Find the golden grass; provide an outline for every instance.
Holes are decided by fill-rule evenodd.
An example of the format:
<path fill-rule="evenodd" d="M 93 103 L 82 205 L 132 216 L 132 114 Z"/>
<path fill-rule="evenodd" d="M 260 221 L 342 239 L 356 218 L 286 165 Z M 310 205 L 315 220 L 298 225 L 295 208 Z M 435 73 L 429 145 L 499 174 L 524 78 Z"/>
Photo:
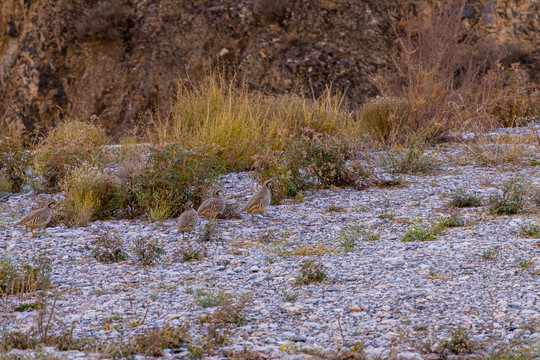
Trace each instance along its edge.
<path fill-rule="evenodd" d="M 250 91 L 245 83 L 241 82 L 237 87 L 237 79 L 227 80 L 221 73 L 210 73 L 197 85 L 180 83 L 171 115 L 167 119 L 155 118 L 149 131 L 151 141 L 161 143 L 176 142 L 187 148 L 191 148 L 201 145 L 213 145 L 219 147 L 218 156 L 231 169 L 245 169 L 252 166 L 252 156 L 263 150 L 282 150 L 308 129 L 317 133 L 352 137 L 358 127 L 343 105 L 343 97 L 332 95 L 330 90 L 318 100 L 311 100 L 295 95 L 287 94 L 279 96 L 268 95 L 255 91 Z"/>

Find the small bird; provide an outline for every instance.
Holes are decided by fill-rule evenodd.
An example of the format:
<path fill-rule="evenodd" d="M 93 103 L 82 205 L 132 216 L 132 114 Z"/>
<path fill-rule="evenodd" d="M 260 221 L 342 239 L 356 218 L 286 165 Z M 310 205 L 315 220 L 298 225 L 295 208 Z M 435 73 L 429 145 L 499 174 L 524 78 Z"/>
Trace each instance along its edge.
<path fill-rule="evenodd" d="M 56 202 L 52 201 L 48 203 L 48 205 L 42 208 L 34 210 L 29 213 L 19 220 L 13 225 L 17 225 L 21 224 L 25 226 L 27 231 L 29 228 L 32 233 L 32 236 L 35 236 L 33 230 L 37 228 L 44 227 L 49 223 L 53 215 L 53 211 L 51 207 Z"/>
<path fill-rule="evenodd" d="M 182 240 L 185 238 L 185 232 L 190 233 L 194 230 L 197 225 L 199 221 L 199 217 L 197 213 L 193 208 L 193 203 L 189 200 L 185 205 L 185 211 L 179 216 L 178 221 L 178 228 L 183 234 Z"/>
<path fill-rule="evenodd" d="M 269 206 L 271 199 L 271 195 L 269 185 L 274 179 L 271 178 L 264 181 L 262 188 L 254 195 L 250 199 L 246 204 L 239 212 L 246 212 L 251 215 L 252 221 L 254 224 L 254 214 L 259 214 L 264 216 L 266 208 Z"/>
<path fill-rule="evenodd" d="M 207 199 L 202 203 L 197 211 L 198 215 L 206 217 L 210 220 L 214 220 L 217 216 L 219 214 L 224 210 L 225 206 L 225 201 L 221 196 L 223 192 L 220 188 L 214 192 L 211 198 Z"/>

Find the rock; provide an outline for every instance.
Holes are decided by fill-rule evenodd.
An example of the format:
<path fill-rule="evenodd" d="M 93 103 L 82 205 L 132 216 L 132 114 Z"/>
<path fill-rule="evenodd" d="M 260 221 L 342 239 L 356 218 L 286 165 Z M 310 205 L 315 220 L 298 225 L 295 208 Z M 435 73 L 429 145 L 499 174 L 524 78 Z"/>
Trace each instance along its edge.
<path fill-rule="evenodd" d="M 398 353 L 397 358 L 399 360 L 424 360 L 426 359 L 422 357 L 421 354 L 414 352 L 400 352 L 402 353 Z"/>

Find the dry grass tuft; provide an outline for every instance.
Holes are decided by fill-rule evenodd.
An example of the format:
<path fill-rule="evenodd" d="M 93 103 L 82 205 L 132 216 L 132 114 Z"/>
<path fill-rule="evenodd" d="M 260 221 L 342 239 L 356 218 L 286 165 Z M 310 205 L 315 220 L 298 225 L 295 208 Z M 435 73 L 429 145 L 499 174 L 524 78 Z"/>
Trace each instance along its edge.
<path fill-rule="evenodd" d="M 307 129 L 323 134 L 354 133 L 355 125 L 343 105 L 343 98 L 331 95 L 330 91 L 316 101 L 293 95 L 272 96 L 248 90 L 247 84 L 236 79 L 228 80 L 223 73 L 214 72 L 209 74 L 198 84 L 179 84 L 177 96 L 170 119 L 155 119 L 148 132 L 153 141 L 161 143 L 175 142 L 186 148 L 192 148 L 202 145 L 212 145 L 218 147 L 218 156 L 228 170 L 240 170 L 249 169 L 253 163 L 252 156 L 263 150 L 282 150 Z"/>

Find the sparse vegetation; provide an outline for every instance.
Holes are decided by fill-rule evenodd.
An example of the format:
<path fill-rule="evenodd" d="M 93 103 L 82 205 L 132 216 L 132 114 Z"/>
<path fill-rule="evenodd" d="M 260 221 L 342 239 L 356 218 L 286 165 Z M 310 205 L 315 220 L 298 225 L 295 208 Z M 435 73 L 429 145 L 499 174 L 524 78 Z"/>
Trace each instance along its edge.
<path fill-rule="evenodd" d="M 201 322 L 215 325 L 219 327 L 228 325 L 239 326 L 244 324 L 246 320 L 244 310 L 249 300 L 249 296 L 244 294 L 234 295 L 228 292 L 222 291 L 217 294 L 215 306 L 215 308 L 213 312 L 207 316 L 201 319 Z"/>
<path fill-rule="evenodd" d="M 282 294 L 285 301 L 290 302 L 294 302 L 298 299 L 299 295 L 299 292 L 295 291 L 289 292 L 284 289 L 282 289 Z"/>
<path fill-rule="evenodd" d="M 198 261 L 202 259 L 207 256 L 207 252 L 205 247 L 197 244 L 194 245 L 190 244 L 183 244 L 179 247 L 178 252 L 180 253 L 182 261 L 186 262 L 189 261 Z"/>
<path fill-rule="evenodd" d="M 482 254 L 482 256 L 481 256 L 483 260 L 490 261 L 494 260 L 499 256 L 499 252 L 497 249 L 491 248 L 487 248 Z"/>
<path fill-rule="evenodd" d="M 495 215 L 513 215 L 519 213 L 524 208 L 524 194 L 523 185 L 516 180 L 510 180 L 503 185 L 502 194 L 495 195 L 489 198 L 489 211 Z"/>
<path fill-rule="evenodd" d="M 414 242 L 418 241 L 422 242 L 427 241 L 431 241 L 435 240 L 436 236 L 440 234 L 441 230 L 439 224 L 425 223 L 421 218 L 410 226 L 402 240 L 404 242 Z"/>
<path fill-rule="evenodd" d="M 345 252 L 350 252 L 354 250 L 357 241 L 363 233 L 361 227 L 357 222 L 353 224 L 349 225 L 341 230 L 340 243 L 341 246 Z"/>
<path fill-rule="evenodd" d="M 219 231 L 217 227 L 216 226 L 215 222 L 211 221 L 208 221 L 200 231 L 199 240 L 205 242 L 215 241 L 217 240 L 219 235 Z"/>
<path fill-rule="evenodd" d="M 458 208 L 475 207 L 480 206 L 482 202 L 480 198 L 474 193 L 468 193 L 463 189 L 458 189 L 452 194 L 451 199 L 450 206 Z"/>
<path fill-rule="evenodd" d="M 227 203 L 222 213 L 218 214 L 217 219 L 224 219 L 229 220 L 242 219 L 242 217 L 240 213 L 239 214 L 239 210 L 235 205 Z"/>
<path fill-rule="evenodd" d="M 416 174 L 428 174 L 439 169 L 441 165 L 439 161 L 433 156 L 424 154 L 424 147 L 419 147 L 413 142 L 408 149 L 400 152 L 388 152 L 383 158 L 383 165 L 388 171 L 393 173 Z"/>
<path fill-rule="evenodd" d="M 473 352 L 478 345 L 472 340 L 470 335 L 466 329 L 460 325 L 456 329 L 451 332 L 450 339 L 443 341 L 441 345 L 451 351 L 451 353 L 458 355 L 464 355 L 469 354 Z"/>
<path fill-rule="evenodd" d="M 438 225 L 442 232 L 445 228 L 449 228 L 460 227 L 465 226 L 465 221 L 461 215 L 457 212 L 452 212 L 449 217 L 440 218 L 439 225 Z"/>
<path fill-rule="evenodd" d="M 520 235 L 524 237 L 531 238 L 540 238 L 540 226 L 536 225 L 535 223 L 529 222 L 527 224 L 523 225 L 520 229 Z"/>
<path fill-rule="evenodd" d="M 359 116 L 364 130 L 374 139 L 385 145 L 393 144 L 402 139 L 404 133 L 408 133 L 412 130 L 410 128 L 411 116 L 412 116 L 409 104 L 405 98 L 385 97 L 379 97 L 369 100 L 363 104 L 359 111 Z"/>
<path fill-rule="evenodd" d="M 50 284 L 51 261 L 45 252 L 36 256 L 29 262 L 14 261 L 6 252 L 0 259 L 0 296 L 7 296 L 17 294 L 31 293 L 40 290 L 45 290 L 49 288 Z M 24 299 L 21 295 L 20 299 Z"/>
<path fill-rule="evenodd" d="M 300 275 L 296 279 L 295 284 L 299 286 L 303 285 L 307 285 L 313 283 L 318 283 L 324 281 L 327 277 L 327 276 L 323 269 L 323 265 L 319 263 L 314 260 L 309 260 L 304 262 L 300 270 Z"/>
<path fill-rule="evenodd" d="M 381 213 L 378 217 L 381 219 L 386 219 L 391 220 L 395 218 L 396 214 L 394 209 L 385 209 L 382 214 Z"/>
<path fill-rule="evenodd" d="M 123 248 L 123 240 L 115 234 L 104 234 L 99 237 L 94 245 L 94 247 L 92 250 L 92 256 L 97 260 L 104 263 L 117 263 L 121 261 L 126 261 L 127 256 Z"/>
<path fill-rule="evenodd" d="M 345 212 L 345 211 L 344 207 L 334 205 L 330 205 L 326 210 L 327 213 L 338 213 Z"/>
<path fill-rule="evenodd" d="M 133 252 L 138 262 L 145 266 L 152 265 L 156 263 L 165 253 L 164 249 L 160 245 L 157 239 L 151 238 L 137 237 L 134 241 L 134 245 Z"/>

